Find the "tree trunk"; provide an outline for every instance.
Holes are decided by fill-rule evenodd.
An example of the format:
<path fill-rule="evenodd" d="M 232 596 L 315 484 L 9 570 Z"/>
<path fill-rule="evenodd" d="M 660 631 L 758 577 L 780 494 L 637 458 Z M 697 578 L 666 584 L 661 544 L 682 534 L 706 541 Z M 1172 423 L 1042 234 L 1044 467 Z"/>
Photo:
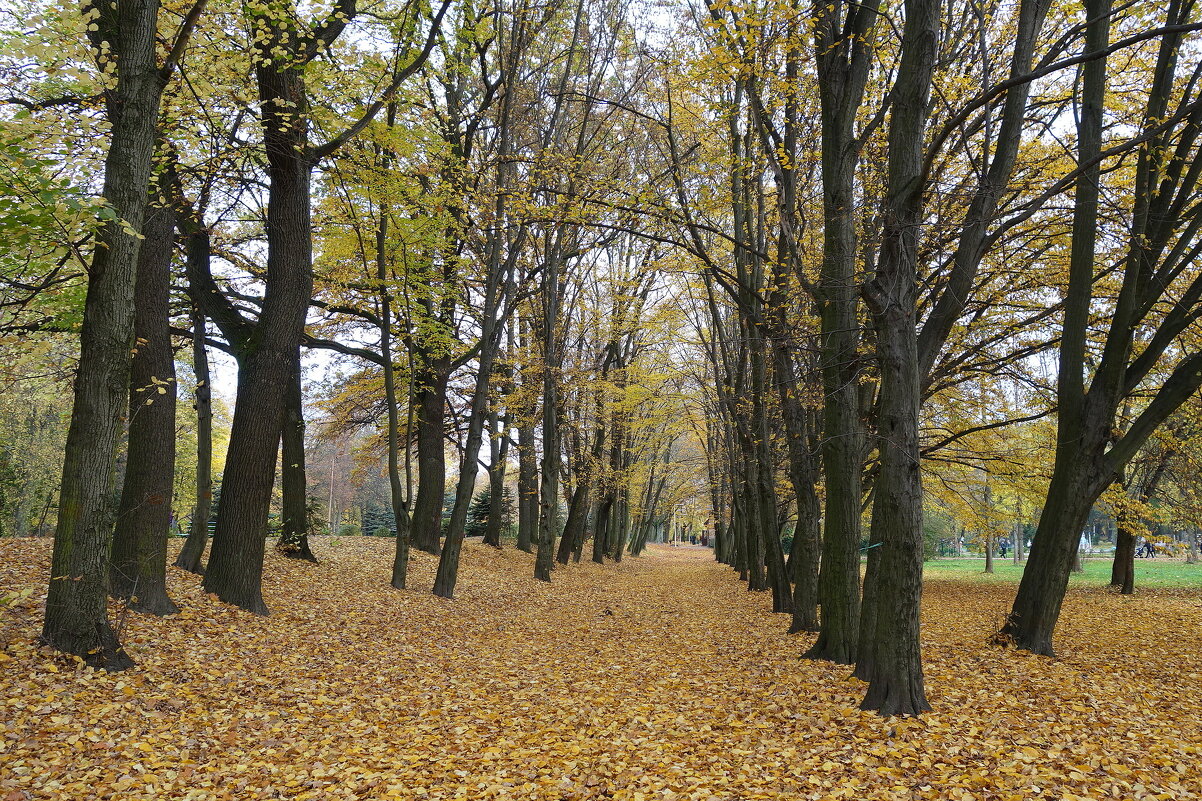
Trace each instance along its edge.
<path fill-rule="evenodd" d="M 994 567 L 994 541 L 992 537 L 987 537 L 985 545 L 985 563 L 984 574 L 992 574 L 995 572 Z"/>
<path fill-rule="evenodd" d="M 427 355 L 425 364 L 418 369 L 415 381 L 414 402 L 417 408 L 417 444 L 418 482 L 412 517 L 412 547 L 438 556 L 441 549 L 441 525 L 446 484 L 445 474 L 444 429 L 446 395 L 449 376 L 449 359 L 442 356 L 431 357 Z"/>
<path fill-rule="evenodd" d="M 563 565 L 567 565 L 571 559 L 571 555 L 584 540 L 586 519 L 589 506 L 589 498 L 591 490 L 588 475 L 582 477 L 573 492 L 564 526 L 564 531 L 556 555 L 556 561 Z"/>
<path fill-rule="evenodd" d="M 855 282 L 855 254 L 853 166 L 827 150 L 852 148 L 845 137 L 827 132 L 837 124 L 824 113 L 823 171 L 825 231 L 823 249 L 822 352 L 821 357 L 824 393 L 822 464 L 826 487 L 821 565 L 817 597 L 821 612 L 819 638 L 805 656 L 845 664 L 854 663 L 858 631 L 860 586 L 859 563 L 860 522 L 862 495 L 862 450 L 858 402 L 859 328 Z"/>
<path fill-rule="evenodd" d="M 203 575 L 202 562 L 208 539 L 212 500 L 212 421 L 210 376 L 205 341 L 206 329 L 204 312 L 194 303 L 192 310 L 193 352 L 193 365 L 196 379 L 195 402 L 197 425 L 196 500 L 188 535 L 174 565 L 191 573 Z M 188 238 L 188 258 L 192 258 L 192 249 L 199 244 L 205 248 L 207 259 L 207 238 L 200 244 L 194 235 Z"/>
<path fill-rule="evenodd" d="M 486 287 L 483 311 L 483 321 L 477 370 L 477 379 L 469 411 L 468 428 L 456 491 L 455 501 L 450 518 L 446 540 L 441 554 L 433 591 L 435 595 L 446 598 L 453 597 L 468 510 L 473 494 L 488 407 L 490 381 L 503 330 L 496 319 L 503 280 L 499 255 L 491 267 Z"/>
<path fill-rule="evenodd" d="M 1136 541 L 1136 536 L 1127 526 L 1120 524 L 1117 531 L 1114 558 L 1112 569 L 1111 586 L 1120 588 L 1121 594 L 1129 595 L 1134 593 L 1134 561 Z"/>
<path fill-rule="evenodd" d="M 1100 168 L 1095 159 L 1101 151 L 1106 77 L 1106 58 L 1099 58 L 1083 65 L 1082 100 L 1078 123 L 1078 162 L 1088 165 L 1077 180 L 1069 271 L 1057 385 L 1059 408 L 1055 462 L 1047 497 L 1016 598 L 999 638 L 1036 653 L 1053 656 L 1051 640 L 1084 524 L 1094 500 L 1111 479 L 1098 475 L 1110 427 L 1103 401 L 1088 404 L 1084 384 L 1086 339 L 1089 322 L 1097 233 Z M 1086 17 L 1091 21 L 1086 32 L 1086 49 L 1091 52 L 1102 50 L 1109 41 L 1110 0 L 1086 0 Z"/>
<path fill-rule="evenodd" d="M 533 545 L 538 517 L 537 511 L 538 477 L 537 454 L 535 448 L 534 427 L 532 423 L 518 425 L 519 472 L 517 484 L 518 506 L 518 527 L 516 548 L 531 554 L 534 550 Z"/>
<path fill-rule="evenodd" d="M 1077 467 L 1078 461 L 1087 465 L 1091 455 L 1075 452 L 1070 468 L 1059 463 L 1049 488 L 1048 502 L 1043 509 L 1011 612 L 1000 634 L 1001 639 L 1033 652 L 1054 657 L 1051 639 L 1058 618 L 1074 557 L 1078 550 L 1079 535 L 1096 497 L 1110 482 L 1103 478 L 1088 475 Z"/>
<path fill-rule="evenodd" d="M 80 656 L 89 665 L 116 672 L 133 664 L 107 620 L 107 564 L 112 535 L 116 454 L 128 407 L 129 374 L 134 336 L 134 295 L 140 238 L 124 228 L 141 229 L 147 198 L 163 77 L 155 63 L 158 4 L 155 0 L 122 0 L 109 6 L 99 5 L 93 44 L 107 45 L 115 63 L 116 86 L 106 93 L 106 107 L 113 134 L 106 157 L 103 196 L 118 217 L 101 226 L 89 274 L 80 341 L 80 355 L 60 486 L 59 517 L 56 529 L 42 640 L 60 651 Z"/>
<path fill-rule="evenodd" d="M 541 329 L 543 342 L 542 423 L 543 450 L 541 471 L 540 508 L 534 577 L 539 580 L 550 582 L 553 563 L 555 538 L 559 528 L 559 506 L 558 491 L 561 462 L 561 433 L 559 427 L 558 368 L 559 345 L 556 334 L 559 321 L 559 302 L 563 291 L 560 285 L 560 243 L 561 229 L 545 261 L 543 285 L 543 315 Z"/>
<path fill-rule="evenodd" d="M 489 469 L 490 491 L 490 503 L 489 514 L 483 543 L 501 549 L 501 532 L 505 511 L 504 483 L 507 470 L 507 463 L 509 440 L 509 416 L 507 412 L 501 420 L 501 426 L 504 430 L 503 434 L 497 431 L 496 424 L 490 444 L 490 465 Z"/>
<path fill-rule="evenodd" d="M 597 508 L 595 520 L 594 538 L 592 552 L 592 562 L 599 564 L 604 564 L 604 556 L 608 549 L 608 543 L 611 513 L 613 505 L 613 493 L 611 489 L 605 496 Z"/>
<path fill-rule="evenodd" d="M 889 164 L 882 245 L 876 275 L 867 295 L 875 321 L 880 382 L 877 419 L 879 471 L 874 487 L 871 541 L 880 542 L 879 569 L 875 573 L 871 603 L 865 603 L 866 622 L 874 626 L 874 635 L 858 655 L 856 674 L 870 682 L 861 708 L 885 715 L 917 715 L 931 708 L 925 696 L 919 637 L 923 558 L 923 501 L 918 430 L 921 401 L 917 335 L 918 251 L 923 209 L 922 160 L 931 78 L 937 55 L 941 0 L 907 0 L 898 77 L 893 88 L 893 106 L 889 134 Z"/>
<path fill-rule="evenodd" d="M 127 461 L 110 562 L 110 595 L 128 600 L 132 609 L 154 615 L 173 615 L 180 610 L 166 593 L 166 554 L 171 518 L 176 448 L 176 380 L 169 326 L 169 295 L 175 220 L 173 208 L 165 203 L 148 208 L 142 231 L 144 239 L 139 252 L 137 270 L 136 343 L 130 377 Z"/>
<path fill-rule="evenodd" d="M 238 390 L 210 559 L 204 580 L 205 591 L 215 593 L 221 600 L 261 616 L 269 613 L 262 596 L 262 574 L 267 522 L 286 402 L 292 387 L 312 288 L 312 258 L 310 192 L 311 166 L 307 144 L 307 97 L 303 77 L 303 65 L 292 55 L 264 57 L 256 68 L 268 178 L 266 294 L 253 336 L 239 362 Z M 263 36 L 261 47 L 292 53 L 288 22 L 256 17 L 254 24 Z"/>
<path fill-rule="evenodd" d="M 390 297 L 386 289 L 380 294 L 380 343 L 383 365 L 387 419 L 388 474 L 391 504 L 396 532 L 396 543 L 390 585 L 398 590 L 406 588 L 410 549 L 411 530 L 404 484 L 401 479 L 400 466 L 401 439 L 399 432 L 399 405 L 391 341 L 391 310 Z M 386 228 L 383 222 L 378 232 L 378 275 L 382 281 L 386 271 L 383 257 Z M 408 431 L 406 431 L 405 449 L 409 448 Z"/>
<path fill-rule="evenodd" d="M 771 446 L 772 438 L 765 406 L 770 392 L 767 375 L 768 343 L 757 325 L 748 325 L 751 372 L 751 418 L 748 424 L 756 434 L 753 452 L 749 455 L 759 463 L 755 475 L 756 508 L 760 519 L 760 531 L 768 581 L 773 594 L 773 612 L 791 614 L 793 610 L 792 587 L 785 564 L 777 518 L 777 507 L 774 476 L 775 468 Z"/>
<path fill-rule="evenodd" d="M 784 344 L 773 339 L 774 371 L 776 375 L 782 415 L 786 430 L 789 461 L 789 473 L 797 505 L 797 519 L 788 567 L 790 577 L 794 583 L 793 616 L 789 633 L 818 630 L 817 588 L 819 571 L 820 537 L 820 500 L 817 492 L 818 472 L 817 461 L 810 449 L 811 431 L 810 415 L 800 402 L 800 388 L 791 356 Z"/>
<path fill-rule="evenodd" d="M 317 563 L 308 540 L 309 527 L 305 451 L 305 424 L 303 409 L 302 379 L 299 358 L 294 368 L 294 378 L 290 383 L 282 424 L 282 531 L 276 546 L 277 552 L 286 557 Z"/>

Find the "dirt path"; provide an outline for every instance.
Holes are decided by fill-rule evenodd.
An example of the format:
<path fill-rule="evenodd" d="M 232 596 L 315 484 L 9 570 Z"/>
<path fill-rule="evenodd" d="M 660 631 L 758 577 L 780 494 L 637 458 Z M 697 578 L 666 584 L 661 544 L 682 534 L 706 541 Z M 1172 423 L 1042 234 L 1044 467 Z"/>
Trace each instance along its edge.
<path fill-rule="evenodd" d="M 791 798 L 1074 798 L 1202 797 L 1199 596 L 1150 593 L 1131 602 L 1099 593 L 1069 602 L 1063 660 L 1054 662 L 985 647 L 982 642 L 1005 599 L 1006 588 L 936 581 L 927 596 L 928 689 L 937 710 L 919 720 L 885 720 L 856 710 L 863 688 L 844 667 L 798 659 L 809 639 L 785 636 L 788 619 L 768 612 L 768 597 L 750 594 L 704 549 L 655 547 L 642 559 L 558 570 L 551 585 L 533 581 L 530 555 L 469 545 L 457 599 L 448 602 L 428 594 L 435 560 L 418 554 L 411 592 L 388 589 L 389 540 L 319 541 L 317 568 L 271 558 L 268 580 L 269 619 L 251 617 L 202 595 L 195 578 L 173 571 L 172 593 L 186 608 L 175 620 L 128 617 L 125 636 L 139 667 L 116 677 L 92 673 L 32 645 L 38 622 L 37 591 L 1 617 L 0 798 L 226 798 L 714 799 Z M 48 562 L 48 543 L 0 539 L 0 592 L 40 585 Z M 1173 630 L 1110 627 L 1114 615 L 1138 618 L 1152 608 Z"/>

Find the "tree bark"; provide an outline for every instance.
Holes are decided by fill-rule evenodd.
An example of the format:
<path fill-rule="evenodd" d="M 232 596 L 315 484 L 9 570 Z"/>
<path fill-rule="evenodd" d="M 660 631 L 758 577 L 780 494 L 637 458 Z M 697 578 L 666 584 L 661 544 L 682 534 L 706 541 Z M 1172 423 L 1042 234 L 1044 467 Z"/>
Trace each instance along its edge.
<path fill-rule="evenodd" d="M 534 427 L 532 423 L 518 424 L 519 471 L 517 483 L 518 507 L 518 527 L 516 548 L 529 553 L 533 552 L 533 544 L 538 517 L 537 511 L 538 475 L 537 456 L 535 445 Z"/>
<path fill-rule="evenodd" d="M 118 219 L 102 224 L 89 272 L 80 342 L 80 356 L 60 487 L 59 512 L 41 640 L 61 651 L 79 656 L 89 665 L 115 671 L 133 665 L 107 619 L 107 563 L 112 534 L 116 453 L 128 406 L 131 353 L 134 342 L 134 294 L 140 238 L 123 227 L 122 221 L 136 231 L 142 228 L 164 77 L 155 62 L 158 3 L 154 0 L 121 0 L 110 5 L 98 4 L 92 45 L 108 47 L 108 63 L 115 59 L 116 84 L 104 98 L 113 136 L 106 156 L 103 196 Z"/>
<path fill-rule="evenodd" d="M 192 325 L 193 367 L 196 379 L 195 402 L 197 429 L 196 500 L 188 535 L 174 565 L 191 573 L 203 575 L 202 562 L 208 539 L 212 500 L 212 421 L 210 376 L 205 342 L 206 330 L 204 313 L 194 301 L 192 309 Z M 188 258 L 192 258 L 192 249 L 196 244 L 196 237 L 188 236 Z"/>
<path fill-rule="evenodd" d="M 1097 493 L 1111 482 L 1096 473 L 1108 435 L 1099 439 L 1096 429 L 1105 424 L 1101 409 L 1093 409 L 1086 421 L 1085 355 L 1095 257 L 1100 173 L 1096 159 L 1101 150 L 1106 76 L 1105 57 L 1084 64 L 1078 131 L 1079 162 L 1086 165 L 1077 181 L 1069 273 L 1057 387 L 1059 414 L 1055 463 L 1047 498 L 1014 604 L 999 636 L 1021 648 L 1049 656 L 1054 654 L 1051 639 L 1078 545 L 1078 537 L 1096 495 L 1091 488 L 1100 483 Z M 1086 32 L 1086 49 L 1091 52 L 1104 48 L 1109 41 L 1110 0 L 1086 0 L 1086 17 L 1091 21 Z"/>
<path fill-rule="evenodd" d="M 502 547 L 501 536 L 502 526 L 506 511 L 505 504 L 505 478 L 507 471 L 507 465 L 509 441 L 509 416 L 508 412 L 500 419 L 500 426 L 497 425 L 497 416 L 494 412 L 493 434 L 490 443 L 490 464 L 489 468 L 490 494 L 490 503 L 489 514 L 483 542 L 499 549 Z"/>
<path fill-rule="evenodd" d="M 448 357 L 426 353 L 416 371 L 414 401 L 417 408 L 417 447 L 418 481 L 412 516 L 412 543 L 415 548 L 438 556 L 441 550 L 441 525 L 446 484 L 444 442 L 445 408 L 450 362 Z"/>
<path fill-rule="evenodd" d="M 917 715 L 931 708 L 925 696 L 919 637 L 923 558 L 923 505 L 918 428 L 921 403 L 917 333 L 918 247 L 923 215 L 922 157 L 932 74 L 937 56 L 941 0 L 906 0 L 898 77 L 892 90 L 893 104 L 889 133 L 889 163 L 882 246 L 876 276 L 867 293 L 875 324 L 880 382 L 877 420 L 879 471 L 874 486 L 871 541 L 880 543 L 879 569 L 866 580 L 875 583 L 862 625 L 873 625 L 875 634 L 857 656 L 856 674 L 870 682 L 861 708 L 885 715 Z"/>
<path fill-rule="evenodd" d="M 312 165 L 308 142 L 307 94 L 303 74 L 307 60 L 296 52 L 300 46 L 288 16 L 261 15 L 250 20 L 259 40 L 259 58 L 256 69 L 268 179 L 266 291 L 259 319 L 238 364 L 238 390 L 211 553 L 203 587 L 223 601 L 259 615 L 269 614 L 262 595 L 262 575 L 267 521 L 287 397 L 292 390 L 312 287 L 312 261 L 310 185 Z"/>
<path fill-rule="evenodd" d="M 170 270 L 176 217 L 163 192 L 157 193 L 160 204 L 148 207 L 142 231 L 144 239 L 138 255 L 135 324 L 136 343 L 130 378 L 127 460 L 110 562 L 110 595 L 130 601 L 130 609 L 159 616 L 177 614 L 179 609 L 166 593 L 166 556 L 171 517 L 176 451 L 176 379 L 169 327 Z"/>
<path fill-rule="evenodd" d="M 859 546 L 861 530 L 863 451 L 859 415 L 859 332 L 856 260 L 855 173 L 860 151 L 854 135 L 855 117 L 863 100 L 865 85 L 873 57 L 873 41 L 880 0 L 871 0 L 846 9 L 836 4 L 815 7 L 815 50 L 822 121 L 821 142 L 824 235 L 818 301 L 821 314 L 821 365 L 824 393 L 822 462 L 826 486 L 822 556 L 818 588 L 820 612 L 820 635 L 806 656 L 846 664 L 855 662 L 860 612 Z"/>
<path fill-rule="evenodd" d="M 1136 542 L 1136 536 L 1129 528 L 1120 522 L 1116 537 L 1116 545 L 1112 569 L 1111 586 L 1119 588 L 1121 593 L 1127 595 L 1134 594 L 1134 561 Z"/>
<path fill-rule="evenodd" d="M 298 359 L 295 365 L 287 396 L 282 423 L 281 471 L 282 479 L 282 531 L 276 546 L 276 551 L 285 557 L 318 563 L 311 550 L 308 537 L 309 531 L 305 444 L 305 422 L 303 412 L 302 378 L 298 352 Z"/>

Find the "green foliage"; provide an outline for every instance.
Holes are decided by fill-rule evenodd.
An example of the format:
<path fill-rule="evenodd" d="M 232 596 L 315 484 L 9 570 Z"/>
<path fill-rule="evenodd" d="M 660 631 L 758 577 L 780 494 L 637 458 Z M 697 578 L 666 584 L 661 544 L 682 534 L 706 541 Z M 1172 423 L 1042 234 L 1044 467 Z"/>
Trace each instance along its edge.
<path fill-rule="evenodd" d="M 395 536 L 395 523 L 393 514 L 390 508 L 373 501 L 369 501 L 365 504 L 362 514 L 363 530 L 372 532 L 372 536 L 381 536 L 390 537 Z"/>
<path fill-rule="evenodd" d="M 352 523 L 343 523 L 338 527 L 337 536 L 342 537 L 355 537 L 362 536 L 362 529 L 359 525 Z"/>
<path fill-rule="evenodd" d="M 489 486 L 485 488 L 475 495 L 469 507 L 465 527 L 465 536 L 472 537 L 484 535 L 487 527 L 491 500 L 491 492 Z"/>
<path fill-rule="evenodd" d="M 465 528 L 465 536 L 472 537 L 485 535 L 488 524 L 491 505 L 491 488 L 487 486 L 475 495 L 468 510 Z M 504 487 L 501 500 L 502 519 L 501 523 L 503 535 L 511 527 L 514 514 L 514 507 L 511 489 Z"/>

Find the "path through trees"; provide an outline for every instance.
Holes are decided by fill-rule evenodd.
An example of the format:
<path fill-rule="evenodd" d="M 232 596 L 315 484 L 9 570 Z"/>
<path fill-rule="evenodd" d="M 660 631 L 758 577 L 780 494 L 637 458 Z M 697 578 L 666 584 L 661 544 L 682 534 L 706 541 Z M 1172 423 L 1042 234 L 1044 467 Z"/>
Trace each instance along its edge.
<path fill-rule="evenodd" d="M 1202 794 L 1197 733 L 1202 724 L 1196 679 L 1202 669 L 1202 632 L 1189 624 L 1197 597 L 1166 589 L 1128 598 L 1097 590 L 1072 590 L 1065 605 L 1059 661 L 983 646 L 1013 586 L 934 579 L 923 596 L 928 688 L 942 703 L 921 718 L 884 718 L 857 708 L 864 686 L 846 666 L 799 658 L 813 634 L 788 635 L 767 594 L 749 594 L 707 549 L 650 545 L 642 557 L 604 566 L 584 562 L 562 569 L 551 584 L 529 579 L 534 555 L 467 542 L 463 552 L 463 579 L 452 602 L 425 592 L 396 593 L 387 583 L 392 542 L 381 538 L 315 539 L 316 566 L 269 553 L 264 591 L 273 616 L 253 617 L 198 593 L 199 577 L 171 570 L 171 596 L 188 599 L 176 620 L 131 614 L 122 633 L 139 669 L 114 675 L 85 669 L 64 655 L 33 647 L 47 541 L 0 538 L 0 595 L 32 589 L 0 618 L 0 695 L 4 700 L 0 796 L 28 791 L 30 797 L 198 798 L 449 798 L 462 788 L 471 798 L 538 799 L 768 799 L 950 797 L 988 787 L 999 797 L 1035 797 L 1035 786 L 1054 797 L 1134 798 L 1136 786 L 1179 799 Z M 410 587 L 432 586 L 437 558 L 418 552 L 411 562 Z M 1113 626 L 1116 613 L 1132 625 Z"/>

